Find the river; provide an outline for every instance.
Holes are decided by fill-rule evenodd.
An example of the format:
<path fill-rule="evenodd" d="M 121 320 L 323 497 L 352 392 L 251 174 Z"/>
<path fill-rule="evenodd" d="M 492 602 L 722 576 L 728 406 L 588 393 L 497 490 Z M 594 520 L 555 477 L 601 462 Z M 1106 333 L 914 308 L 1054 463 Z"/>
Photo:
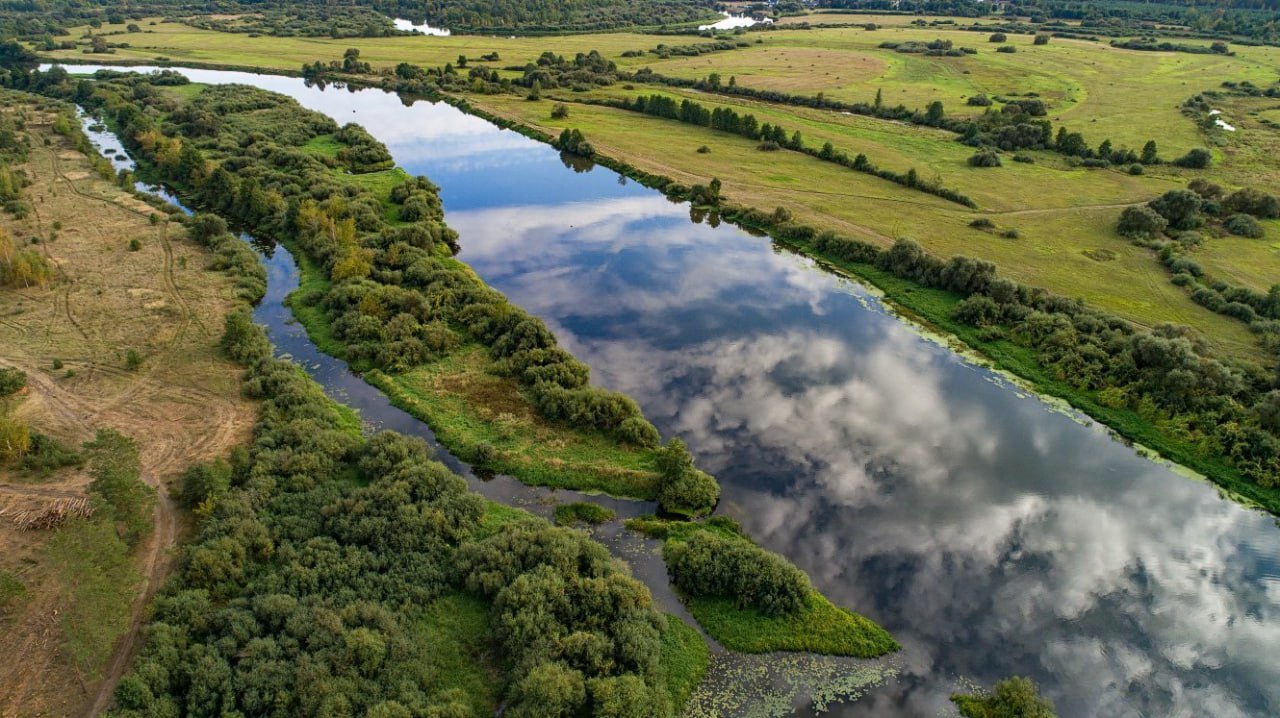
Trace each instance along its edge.
<path fill-rule="evenodd" d="M 633 395 L 665 436 L 680 435 L 724 488 L 719 512 L 737 518 L 761 544 L 790 558 L 832 599 L 881 623 L 903 643 L 896 678 L 828 711 L 837 716 L 946 716 L 949 693 L 970 683 L 987 684 L 1012 673 L 1032 676 L 1065 716 L 1254 716 L 1280 713 L 1280 661 L 1280 531 L 1271 517 L 1221 498 L 1214 488 L 1141 457 L 1099 427 L 1052 407 L 917 332 L 886 309 L 873 293 L 734 227 L 691 221 L 690 210 L 603 168 L 562 160 L 555 150 L 442 104 L 404 102 L 381 91 L 309 88 L 298 78 L 182 69 L 197 82 L 244 82 L 285 93 L 341 122 L 358 122 L 386 144 L 399 164 L 441 186 L 448 223 L 460 232 L 461 257 L 492 285 L 547 322 L 565 347 L 592 366 L 594 382 Z M 278 345 L 301 360 L 333 393 L 369 396 L 338 362 L 318 354 L 271 296 L 257 312 Z M 384 403 L 352 402 L 373 422 L 418 434 Z"/>

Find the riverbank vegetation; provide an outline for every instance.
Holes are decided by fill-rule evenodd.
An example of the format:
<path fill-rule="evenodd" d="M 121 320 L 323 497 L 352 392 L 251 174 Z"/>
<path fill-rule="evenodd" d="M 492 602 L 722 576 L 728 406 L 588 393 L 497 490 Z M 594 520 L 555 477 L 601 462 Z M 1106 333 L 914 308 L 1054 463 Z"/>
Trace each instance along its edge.
<path fill-rule="evenodd" d="M 658 433 L 628 397 L 589 385 L 589 369 L 560 348 L 546 326 L 482 283 L 466 266 L 452 258 L 457 235 L 445 225 L 436 188 L 423 178 L 398 177 L 381 197 L 361 181 L 345 180 L 389 172 L 387 150 L 361 128 L 336 124 L 282 96 L 247 87 L 211 86 L 190 97 L 170 94 L 140 75 L 107 75 L 89 91 L 55 71 L 32 82 L 47 92 L 81 96 L 81 101 L 111 116 L 125 139 L 161 176 L 201 205 L 249 226 L 261 237 L 287 241 L 306 257 L 304 290 L 292 303 L 323 349 L 341 357 L 385 388 L 395 375 L 399 403 L 441 427 L 441 438 L 462 456 L 532 481 L 573 488 L 607 490 L 644 499 L 656 496 Z M 195 218 L 198 236 L 222 237 L 226 228 L 210 218 Z M 431 384 L 441 375 L 467 381 L 446 397 Z M 535 446 L 543 447 L 532 457 L 516 449 Z M 141 107 L 162 114 L 158 122 Z"/>
<path fill-rule="evenodd" d="M 300 368 L 273 357 L 260 329 L 229 317 L 226 349 L 246 363 L 245 392 L 262 402 L 261 416 L 250 451 L 231 465 L 229 483 L 205 501 L 198 533 L 180 560 L 178 573 L 157 601 L 144 647 L 131 673 L 118 685 L 113 716 L 130 716 L 182 710 L 187 715 L 258 714 L 281 710 L 300 715 L 345 711 L 382 715 L 486 715 L 501 701 L 514 716 L 622 715 L 668 716 L 682 698 L 668 688 L 682 685 L 663 661 L 683 670 L 705 671 L 705 660 L 653 607 L 647 589 L 587 535 L 486 503 L 443 465 L 432 461 L 425 442 L 386 432 L 367 438 Z"/>
<path fill-rule="evenodd" d="M 755 653 L 790 650 L 870 658 L 896 651 L 899 646 L 887 632 L 862 616 L 836 606 L 814 589 L 805 574 L 781 557 L 756 546 L 731 519 L 716 516 L 701 522 L 670 521 L 652 517 L 628 520 L 627 527 L 664 541 L 663 555 L 674 585 L 697 620 L 712 637 L 731 650 Z"/>
<path fill-rule="evenodd" d="M 898 242 L 887 249 L 883 237 L 847 235 L 848 225 L 827 222 L 783 203 L 772 209 L 742 196 L 733 187 L 751 183 L 753 196 L 762 194 L 757 180 L 762 170 L 749 160 L 724 164 L 725 152 L 691 152 L 680 166 L 717 162 L 732 181 L 715 173 L 713 198 L 667 171 L 657 174 L 640 169 L 662 153 L 635 155 L 647 141 L 631 122 L 595 109 L 601 105 L 678 120 L 708 129 L 692 138 L 740 134 L 759 149 L 793 149 L 855 167 L 875 167 L 861 154 L 855 161 L 842 154 L 829 140 L 818 151 L 796 132 L 729 107 L 646 93 L 620 81 L 688 87 L 702 93 L 768 99 L 770 106 L 756 105 L 762 117 L 790 103 L 827 111 L 853 107 L 855 114 L 895 116 L 958 134 L 959 143 L 979 146 L 986 154 L 982 163 L 967 155 L 964 164 L 996 168 L 1000 151 L 1019 151 L 1016 172 L 1044 176 L 1045 152 L 1068 156 L 1068 165 L 1086 174 L 1121 164 L 1104 182 L 1126 182 L 1125 197 L 1140 185 L 1167 186 L 1190 172 L 1214 168 L 1214 153 L 1198 147 L 1164 158 L 1155 140 L 1140 141 L 1128 148 L 1107 138 L 1094 150 L 1080 133 L 1034 118 L 1048 115 L 1050 106 L 1038 93 L 998 97 L 997 110 L 951 116 L 939 101 L 924 109 L 889 108 L 878 91 L 874 102 L 861 106 L 754 90 L 715 71 L 697 80 L 676 81 L 645 71 L 628 73 L 599 53 L 580 54 L 572 61 L 544 52 L 517 79 L 472 69 L 470 88 L 480 106 L 498 104 L 538 135 L 560 136 L 559 145 L 571 151 L 586 144 L 606 163 L 678 197 L 711 206 L 729 198 L 717 215 L 770 233 L 823 258 L 863 266 L 862 277 L 887 272 L 899 280 L 942 290 L 962 301 L 942 317 L 939 307 L 907 300 L 924 320 L 940 327 L 957 321 L 978 331 L 962 331 L 967 341 L 1127 436 L 1203 472 L 1241 497 L 1275 510 L 1280 505 L 1277 433 L 1269 427 L 1276 361 L 1269 294 L 1197 272 L 1195 262 L 1176 255 L 1176 249 L 1161 247 L 1160 260 L 1175 271 L 1175 283 L 1194 290 L 1176 294 L 1146 283 L 1135 291 L 1169 296 L 1177 310 L 1154 322 L 1152 315 L 1121 299 L 1126 289 L 1099 285 L 1087 298 L 1124 308 L 1114 315 L 1062 297 L 1075 296 L 1081 278 L 1071 277 L 1072 295 L 1012 283 L 1012 321 L 990 294 L 998 266 L 1023 269 L 1027 248 L 1005 247 L 994 264 L 984 253 L 958 252 L 949 262 L 929 255 L 928 243 Z M 1232 193 L 1232 205 L 1210 204 L 1211 214 L 1223 213 L 1213 228 L 1220 232 L 1262 239 L 1269 233 L 1267 222 L 1275 218 L 1264 193 L 1246 188 Z M 1086 281 L 1100 280 L 1119 256 L 1110 227 L 1097 228 L 1101 246 L 1081 248 L 1080 259 L 1105 269 L 1090 269 Z M 529 103 L 508 102 L 501 93 L 518 87 L 534 87 L 531 95 L 580 106 L 543 117 Z M 969 222 L 969 228 L 1006 241 L 1026 238 L 1021 227 L 1000 227 L 989 213 Z M 1177 198 L 1195 193 L 1167 191 L 1149 213 L 1181 212 Z M 1135 222 L 1141 212 L 1128 201 L 1099 208 L 1098 217 L 1124 211 Z M 1187 233 L 1196 217 L 1160 221 Z M 942 185 L 918 180 L 901 183 L 915 189 L 936 190 Z M 1203 311 L 1232 316 L 1248 326 L 1235 326 Z M 767 158 L 770 173 L 783 169 L 775 154 Z M 1194 391 L 1170 384 L 1184 378 L 1198 387 Z M 1065 279 L 1062 266 L 1042 278 Z M 1175 326 L 1186 317 L 1194 318 L 1192 329 Z M 441 89 L 457 91 L 441 72 Z M 1031 325 L 1042 319 L 1050 323 L 1044 332 Z M 1147 261 L 1134 253 L 1126 261 L 1131 264 Z M 657 133 L 668 146 L 673 132 Z"/>
<path fill-rule="evenodd" d="M 626 715 L 619 706 L 647 706 L 643 715 L 665 716 L 680 705 L 707 666 L 707 650 L 695 631 L 654 612 L 647 590 L 586 536 L 483 501 L 443 466 L 430 461 L 421 442 L 387 434 L 364 440 L 356 414 L 328 400 L 297 366 L 271 358 L 271 346 L 245 310 L 228 313 L 219 340 L 211 307 L 229 309 L 261 297 L 265 272 L 231 241 L 225 222 L 209 214 L 174 223 L 88 172 L 73 180 L 55 172 L 57 160 L 32 166 L 33 187 L 44 196 L 44 221 L 59 221 L 60 236 L 51 239 L 75 292 L 58 294 L 75 302 L 104 279 L 164 282 L 186 264 L 217 287 L 210 297 L 196 296 L 192 277 L 184 287 L 190 305 L 170 348 L 185 355 L 152 354 L 135 373 L 86 363 L 61 334 L 96 336 L 113 325 L 133 332 L 176 324 L 167 312 L 143 322 L 105 298 L 101 308 L 118 310 L 112 321 L 99 323 L 76 304 L 50 312 L 6 312 L 5 316 L 49 330 L 12 333 L 18 322 L 3 324 L 10 360 L 30 367 L 2 372 L 5 409 L 36 390 L 71 412 L 49 414 L 61 423 L 95 407 L 96 382 L 132 392 L 126 411 L 97 405 L 105 421 L 144 430 L 141 444 L 113 431 L 102 431 L 86 448 L 88 502 L 64 507 L 68 522 L 49 540 L 45 554 L 21 532 L 0 525 L 6 631 L 0 640 L 16 654 L 36 659 L 23 617 L 41 619 L 56 582 L 66 641 L 55 642 L 89 685 L 95 685 L 132 618 L 140 575 L 134 559 L 145 544 L 156 549 L 155 581 L 166 574 L 165 544 L 152 536 L 157 491 L 139 480 L 143 469 L 177 481 L 176 495 L 197 523 L 194 540 L 182 550 L 174 578 L 156 602 L 134 670 L 117 685 L 112 715 L 266 713 L 280 709 L 295 715 L 347 709 L 394 715 L 435 709 L 453 715 L 490 715 L 503 700 L 514 714 L 545 706 L 544 686 L 538 676 L 555 672 L 567 692 L 554 697 L 568 714 Z M 141 217 L 143 244 L 135 253 L 116 241 L 122 259 L 113 273 L 83 274 L 80 233 L 63 210 L 69 205 L 107 221 L 115 210 Z M 240 440 L 254 410 L 244 399 L 245 417 L 227 416 L 218 397 L 197 391 L 206 380 L 199 359 L 220 350 L 248 368 L 240 386 L 260 416 L 251 450 L 217 454 Z M 545 610 L 540 580 L 560 581 L 597 599 L 578 603 L 555 624 L 537 622 L 555 637 L 552 647 L 517 630 L 533 609 Z M 512 540 L 526 552 L 523 568 L 462 572 L 456 554 L 467 537 L 476 567 L 510 555 L 495 543 L 509 526 L 524 532 Z M 78 701 L 58 662 L 31 662 L 39 676 L 16 670 L 9 678 L 38 682 L 35 697 L 60 688 Z M 27 430 L 28 411 L 20 427 L 27 456 L 81 458 L 53 440 Z M 185 429 L 189 417 L 164 415 L 161 406 L 194 408 L 201 435 L 165 449 L 160 443 Z M 147 262 L 153 249 L 158 258 L 180 251 L 183 261 L 135 276 L 132 265 Z M 181 392 L 167 393 L 159 367 L 188 372 Z M 147 293 L 116 292 L 152 312 L 164 308 Z M 76 191 L 45 194 L 46 172 L 66 184 Z M 3 472 L 6 508 L 28 478 L 10 486 L 7 463 Z M 178 475 L 171 463 L 194 456 L 207 460 Z M 4 95 L 24 108 L 44 107 L 45 99 Z M 175 516 L 160 501 L 167 539 L 171 542 Z M 505 648 L 521 653 L 518 667 L 494 658 Z M 33 154 L 65 152 L 66 146 L 34 143 Z M 24 131 L 43 132 L 52 122 L 42 113 Z M 65 354 L 26 361 L 36 346 Z M 69 366 L 103 378 L 86 384 Z M 89 242 L 99 262 L 104 250 L 94 235 Z M 76 315 L 96 321 L 77 329 Z M 76 391 L 59 391 L 59 382 L 72 382 Z M 129 390 L 141 372 L 148 380 Z M 47 567 L 47 579 L 30 567 Z"/>
<path fill-rule="evenodd" d="M 951 696 L 951 700 L 957 707 L 963 718 L 1057 718 L 1052 702 L 1039 696 L 1037 687 L 1033 681 L 1025 677 L 1015 676 L 998 681 L 989 692 L 983 691 L 972 693 L 956 693 Z"/>
<path fill-rule="evenodd" d="M 454 410 L 437 435 L 449 443 L 448 430 L 479 416 L 486 431 L 511 434 L 535 449 L 533 456 L 512 457 L 524 478 L 566 487 L 579 475 L 589 478 L 576 488 L 623 488 L 629 496 L 647 492 L 669 513 L 698 518 L 714 508 L 720 491 L 713 478 L 695 468 L 691 456 L 677 439 L 659 449 L 655 432 L 627 397 L 587 387 L 585 367 L 556 346 L 547 329 L 490 289 L 451 256 L 455 235 L 444 225 L 436 189 L 423 178 L 411 178 L 391 187 L 389 199 L 398 219 L 388 220 L 383 203 L 361 184 L 334 183 L 331 165 L 380 155 L 379 147 L 346 153 L 314 138 L 331 135 L 343 148 L 375 142 L 364 132 L 336 130 L 323 116 L 305 111 L 288 98 L 239 86 L 210 87 L 193 96 L 146 90 L 148 77 L 107 73 L 89 89 L 77 84 L 75 89 L 109 116 L 138 153 L 195 201 L 249 223 L 259 235 L 284 237 L 302 258 L 305 294 L 295 296 L 303 322 L 322 322 L 321 347 L 342 355 L 405 408 L 420 410 L 419 402 Z M 522 631 L 505 644 L 505 654 L 533 651 L 512 680 L 517 702 L 563 701 L 569 713 L 606 695 L 636 696 L 649 689 L 631 680 L 615 686 L 599 673 L 614 666 L 632 666 L 645 686 L 661 677 L 649 648 L 626 646 L 642 653 L 600 657 L 597 641 L 562 650 L 585 651 L 583 659 L 549 658 L 543 640 Z M 455 558 L 490 578 L 467 580 L 464 587 L 514 611 L 509 621 L 524 621 L 521 600 L 543 607 L 548 593 L 601 590 L 594 584 L 575 587 L 578 578 L 618 581 L 604 563 L 573 579 L 533 578 L 526 594 L 504 598 L 500 588 L 520 577 L 504 561 L 519 551 L 548 552 L 571 536 L 528 525 L 503 545 L 492 542 Z M 850 652 L 848 641 L 822 643 L 808 635 L 816 617 L 837 627 L 853 618 L 817 595 L 800 572 L 775 555 L 769 564 L 802 583 L 806 606 L 792 606 L 787 619 L 803 624 L 775 644 L 779 649 Z M 616 453 L 619 438 L 652 456 L 652 474 L 608 464 L 609 448 L 594 457 L 591 444 L 565 445 L 518 434 L 531 426 L 557 432 L 554 422 L 588 423 L 584 436 L 610 441 Z M 190 472 L 183 499 L 206 513 L 233 495 L 239 480 L 218 466 Z M 226 352 L 244 363 L 262 359 L 268 349 L 244 314 L 230 315 L 222 343 Z M 282 367 L 248 382 L 248 395 L 269 401 L 294 401 Z M 309 435 L 306 452 L 327 451 L 332 463 L 350 454 L 349 441 L 321 424 Z M 607 623 L 635 638 L 662 633 L 648 615 L 606 614 Z M 300 116 L 282 136 L 311 151 L 268 144 L 255 129 L 290 113 Z M 220 218 L 199 214 L 187 221 L 195 237 L 207 243 L 225 235 L 226 225 Z M 289 479 L 311 487 L 328 463 L 299 458 Z M 481 442 L 470 457 L 483 466 L 503 466 L 504 448 Z M 756 620 L 755 605 L 735 604 L 708 613 L 738 623 Z M 560 618 L 567 636 L 574 621 L 600 621 L 572 602 Z M 218 580 L 241 572 L 220 564 L 241 562 L 237 548 L 207 571 Z M 34 76 L 30 84 L 51 92 L 65 91 L 63 75 Z M 152 98 L 146 105 L 168 116 L 158 123 L 134 104 L 137 97 Z M 541 692 L 546 685 L 568 686 L 560 697 Z M 431 385 L 431 372 L 443 372 L 449 386 Z M 724 586 L 715 597 L 736 596 L 742 586 Z M 661 711 L 666 702 L 656 699 L 643 702 Z M 597 551 L 586 542 L 571 551 Z M 574 452 L 581 452 L 582 464 L 573 465 Z M 201 584 L 212 595 L 224 590 Z M 486 397 L 479 406 L 466 399 Z"/>

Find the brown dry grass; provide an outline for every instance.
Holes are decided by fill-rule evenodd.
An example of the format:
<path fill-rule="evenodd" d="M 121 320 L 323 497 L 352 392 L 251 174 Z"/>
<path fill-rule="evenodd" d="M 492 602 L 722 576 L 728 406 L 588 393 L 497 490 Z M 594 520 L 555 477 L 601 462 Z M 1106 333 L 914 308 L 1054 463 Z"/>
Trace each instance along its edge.
<path fill-rule="evenodd" d="M 38 430 L 74 446 L 101 428 L 114 428 L 138 441 L 144 480 L 160 489 L 156 531 L 135 557 L 148 585 L 135 604 L 135 629 L 146 599 L 164 577 L 178 532 L 178 518 L 163 486 L 190 463 L 226 454 L 233 445 L 247 441 L 254 418 L 253 406 L 240 396 L 237 369 L 216 354 L 222 318 L 233 306 L 230 279 L 205 269 L 210 256 L 186 237 L 180 226 L 149 222 L 150 207 L 99 177 L 69 140 L 51 133 L 52 114 L 33 113 L 28 102 L 32 151 L 25 169 L 33 183 L 23 193 L 35 210 L 25 221 L 2 215 L 0 224 L 23 243 L 39 236 L 41 249 L 58 268 L 56 281 L 48 288 L 0 291 L 0 363 L 26 370 L 30 385 L 13 414 Z M 67 598 L 43 562 L 43 547 L 53 532 L 22 532 L 0 522 L 0 569 L 15 575 L 27 588 L 22 600 L 0 622 L 0 655 L 22 659 L 0 661 L 0 716 L 81 715 L 102 707 L 110 685 L 127 663 L 133 630 L 125 637 L 97 683 L 78 676 L 65 654 L 56 616 Z M 20 507 L 82 494 L 89 479 L 79 471 L 67 471 L 41 483 L 0 469 L 0 505 Z M 145 361 L 137 372 L 124 369 L 128 349 L 140 351 Z M 24 100 L 5 94 L 0 112 L 16 112 Z M 128 251 L 130 239 L 141 240 L 140 251 Z M 51 369 L 55 358 L 63 363 L 61 371 Z M 63 227 L 49 242 L 56 221 Z"/>

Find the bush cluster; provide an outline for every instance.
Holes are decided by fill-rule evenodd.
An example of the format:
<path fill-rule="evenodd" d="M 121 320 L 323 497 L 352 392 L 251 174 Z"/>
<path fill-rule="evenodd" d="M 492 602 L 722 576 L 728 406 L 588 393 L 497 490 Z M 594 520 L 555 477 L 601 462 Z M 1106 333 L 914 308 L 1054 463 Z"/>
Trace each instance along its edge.
<path fill-rule="evenodd" d="M 745 539 L 724 537 L 709 531 L 696 531 L 685 541 L 667 541 L 664 553 L 673 583 L 688 596 L 732 598 L 740 608 L 751 608 L 769 616 L 791 615 L 803 611 L 812 589 L 804 573 L 779 556 L 756 546 Z"/>

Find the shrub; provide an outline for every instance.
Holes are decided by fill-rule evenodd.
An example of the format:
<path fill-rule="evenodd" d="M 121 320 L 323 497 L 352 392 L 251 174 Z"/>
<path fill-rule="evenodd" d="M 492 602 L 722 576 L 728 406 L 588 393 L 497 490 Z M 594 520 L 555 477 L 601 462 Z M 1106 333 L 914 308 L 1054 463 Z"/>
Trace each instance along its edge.
<path fill-rule="evenodd" d="M 67 447 L 53 438 L 37 432 L 31 432 L 28 451 L 22 459 L 20 466 L 22 470 L 43 476 L 47 475 L 57 469 L 68 466 L 81 465 L 84 460 L 81 454 L 74 450 Z"/>
<path fill-rule="evenodd" d="M 197 463 L 188 467 L 180 477 L 177 497 L 179 504 L 188 509 L 196 508 L 206 501 L 216 498 L 229 490 L 231 479 L 231 467 L 224 459 L 206 463 Z"/>
<path fill-rule="evenodd" d="M 581 523 L 596 525 L 612 520 L 615 516 L 614 511 L 596 504 L 584 502 L 577 502 L 573 503 L 557 505 L 554 511 L 555 524 L 563 526 Z"/>
<path fill-rule="evenodd" d="M 16 368 L 0 368 L 0 397 L 11 395 L 19 391 L 25 387 L 27 383 L 27 377 L 26 373 Z"/>
<path fill-rule="evenodd" d="M 963 718 L 1056 718 L 1052 702 L 1039 696 L 1037 686 L 1028 678 L 1015 676 L 996 682 L 992 693 L 979 695 L 963 694 L 954 694 L 949 698 L 957 707 Z"/>
<path fill-rule="evenodd" d="M 994 229 L 996 225 L 993 221 L 986 217 L 982 217 L 973 220 L 969 223 L 969 227 L 985 231 Z"/>
<path fill-rule="evenodd" d="M 1193 229 L 1200 226 L 1204 222 L 1201 213 L 1204 206 L 1204 202 L 1199 195 L 1189 190 L 1170 190 L 1160 197 L 1150 202 L 1148 206 L 1159 214 L 1168 222 L 1169 226 L 1175 229 Z"/>
<path fill-rule="evenodd" d="M 1121 213 L 1117 229 L 1121 235 L 1131 238 L 1147 238 L 1156 236 L 1162 233 L 1169 224 L 1166 219 L 1149 206 L 1132 206 L 1127 208 Z"/>
<path fill-rule="evenodd" d="M 986 107 L 992 105 L 992 101 L 986 94 L 980 94 L 978 95 L 971 96 L 966 100 L 966 104 L 970 106 Z"/>
<path fill-rule="evenodd" d="M 973 167 L 981 167 L 986 168 L 1003 166 L 999 156 L 995 151 L 988 149 L 983 149 L 968 158 L 968 164 Z"/>
<path fill-rule="evenodd" d="M 783 558 L 760 548 L 744 539 L 722 537 L 707 531 L 697 531 L 686 542 L 669 542 L 664 552 L 673 582 L 684 593 L 697 597 L 720 597 L 734 599 L 740 608 L 753 608 L 770 617 L 794 614 L 802 610 L 812 589 L 806 576 Z"/>
<path fill-rule="evenodd" d="M 1046 34 L 1038 34 L 1034 37 L 1033 44 L 1036 45 L 1047 45 L 1050 40 L 1050 36 Z"/>
<path fill-rule="evenodd" d="M 697 149 L 697 153 L 703 154 L 707 154 L 711 152 L 711 148 L 706 145 L 702 145 Z"/>
<path fill-rule="evenodd" d="M 661 438 L 659 433 L 652 423 L 640 416 L 633 416 L 622 421 L 617 430 L 618 437 L 627 442 L 641 447 L 650 448 L 657 447 L 660 443 Z"/>
<path fill-rule="evenodd" d="M 1265 219 L 1280 218 L 1280 197 L 1251 188 L 1244 188 L 1233 193 L 1223 200 L 1223 207 L 1232 212 L 1242 213 Z"/>
<path fill-rule="evenodd" d="M 1139 163 L 1134 163 L 1129 166 L 1127 172 L 1131 175 L 1135 176 L 1139 176 L 1144 174 L 1145 170 L 1143 165 Z"/>
<path fill-rule="evenodd" d="M 1212 155 L 1207 149 L 1201 148 L 1194 148 L 1185 155 L 1175 160 L 1173 164 L 1180 167 L 1195 169 L 1203 169 L 1209 167 L 1212 159 Z"/>
<path fill-rule="evenodd" d="M 1001 32 L 997 32 L 989 35 L 989 42 L 994 43 L 1003 43 L 1007 41 L 1007 37 L 1005 33 Z"/>
<path fill-rule="evenodd" d="M 999 320 L 1001 313 L 1000 307 L 990 297 L 980 294 L 975 294 L 959 302 L 954 309 L 952 315 L 956 320 L 972 326 L 981 327 L 994 323 Z"/>
<path fill-rule="evenodd" d="M 482 467 L 495 461 L 500 456 L 497 448 L 490 443 L 482 441 L 475 445 L 473 449 L 471 458 L 473 463 Z"/>
<path fill-rule="evenodd" d="M 1186 274 L 1195 277 L 1202 277 L 1204 274 L 1203 269 L 1193 260 L 1184 257 L 1180 257 L 1169 263 L 1169 269 L 1176 274 Z"/>
<path fill-rule="evenodd" d="M 1002 53 L 1016 53 L 1018 49 L 1014 46 L 1010 45 L 1003 45 L 998 47 L 996 51 Z"/>
<path fill-rule="evenodd" d="M 253 323 L 250 313 L 246 309 L 227 314 L 224 323 L 224 333 L 220 341 L 221 348 L 231 359 L 243 365 L 248 365 L 271 356 L 271 346 L 264 331 Z"/>
<path fill-rule="evenodd" d="M 562 103 L 556 103 L 551 110 L 551 119 L 563 119 L 569 117 L 569 110 L 567 106 Z"/>
<path fill-rule="evenodd" d="M 141 241 L 136 238 L 134 238 L 129 241 L 128 247 L 129 251 L 134 252 L 139 251 L 142 247 Z"/>
<path fill-rule="evenodd" d="M 1224 195 L 1224 189 L 1219 185 L 1203 178 L 1194 178 L 1188 185 L 1188 189 L 1196 193 L 1206 200 L 1216 200 L 1221 199 Z"/>
<path fill-rule="evenodd" d="M 1232 215 L 1225 220 L 1223 224 L 1224 228 L 1232 234 L 1239 236 L 1250 238 L 1260 238 L 1264 236 L 1264 230 L 1261 224 L 1254 217 L 1247 214 L 1239 213 Z"/>
<path fill-rule="evenodd" d="M 143 361 L 142 355 L 135 349 L 130 348 L 126 353 L 125 366 L 130 371 L 136 371 L 141 368 Z"/>
<path fill-rule="evenodd" d="M 1016 239 L 1020 238 L 1019 230 L 1012 228 L 1006 230 L 1001 232 L 1000 236 L 1007 239 Z"/>
<path fill-rule="evenodd" d="M 664 512 L 693 518 L 710 513 L 719 499 L 719 487 L 714 478 L 694 467 L 692 458 L 681 439 L 673 439 L 668 445 L 659 451 L 657 460 L 660 477 L 658 496 L 659 509 Z"/>
<path fill-rule="evenodd" d="M 757 149 L 763 151 L 777 151 L 781 149 L 781 146 L 776 141 L 768 140 L 757 145 Z"/>

